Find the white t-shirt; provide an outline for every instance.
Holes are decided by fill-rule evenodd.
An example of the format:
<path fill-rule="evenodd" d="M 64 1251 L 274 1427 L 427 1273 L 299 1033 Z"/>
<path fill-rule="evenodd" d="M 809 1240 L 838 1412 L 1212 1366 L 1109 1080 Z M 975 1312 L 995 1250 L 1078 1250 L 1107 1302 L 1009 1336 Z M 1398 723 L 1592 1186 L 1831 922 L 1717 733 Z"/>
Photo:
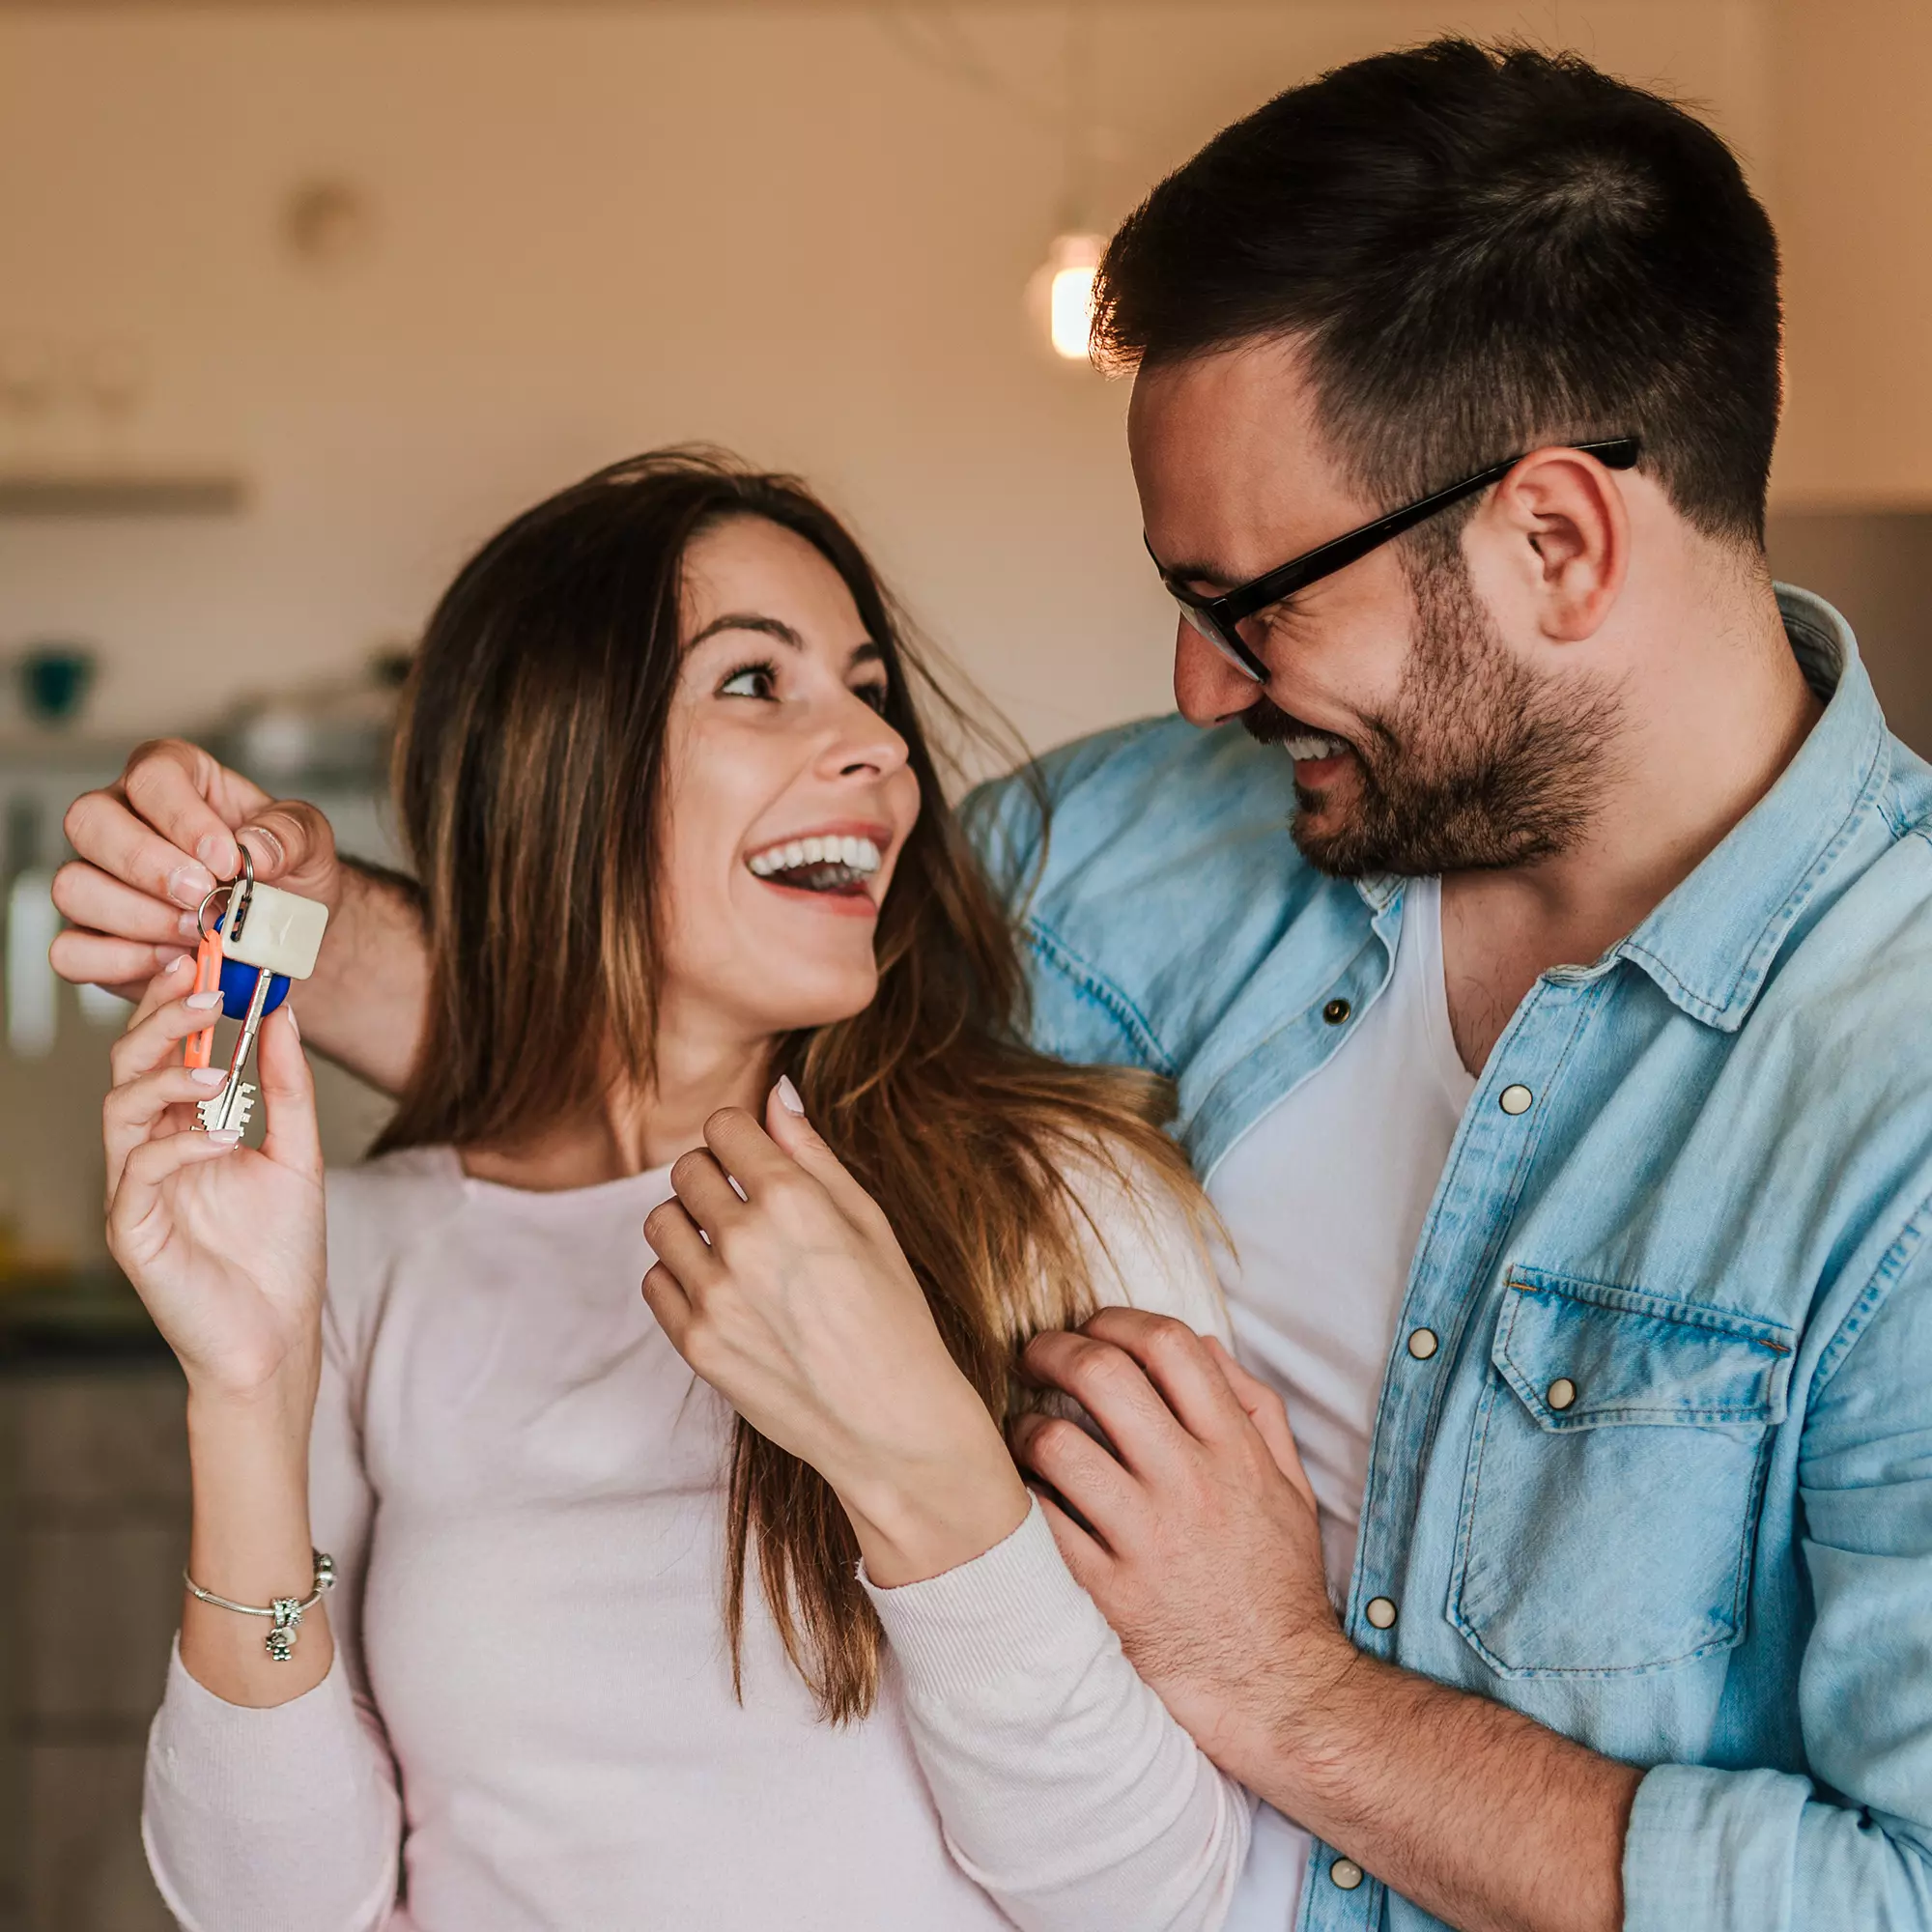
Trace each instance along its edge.
<path fill-rule="evenodd" d="M 1282 1394 L 1317 1502 L 1331 1598 L 1346 1601 L 1368 1473 L 1374 1423 L 1417 1240 L 1475 1080 L 1460 1062 L 1450 1030 L 1443 967 L 1439 880 L 1409 882 L 1391 983 L 1330 1060 L 1250 1128 L 1208 1178 L 1208 1191 L 1227 1226 L 1236 1252 L 1219 1264 L 1240 1359 Z M 1310 1839 L 1299 1828 L 1264 1805 L 1257 1815 L 1251 1859 L 1225 1932 L 1282 1932 L 1293 1924 Z"/>

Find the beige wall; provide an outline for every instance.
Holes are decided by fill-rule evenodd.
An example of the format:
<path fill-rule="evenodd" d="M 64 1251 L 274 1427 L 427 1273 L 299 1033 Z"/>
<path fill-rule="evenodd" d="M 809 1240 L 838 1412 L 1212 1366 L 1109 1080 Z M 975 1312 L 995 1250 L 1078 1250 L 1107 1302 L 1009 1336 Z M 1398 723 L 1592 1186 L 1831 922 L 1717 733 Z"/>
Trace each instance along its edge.
<path fill-rule="evenodd" d="M 0 463 L 82 455 L 237 465 L 254 480 L 254 508 L 235 521 L 107 525 L 0 522 L 0 652 L 44 631 L 98 639 L 107 662 L 97 724 L 135 732 L 196 723 L 242 690 L 355 665 L 377 639 L 410 632 L 465 550 L 518 505 L 607 458 L 669 439 L 711 438 L 816 477 L 854 516 L 916 608 L 1040 743 L 1167 703 L 1169 623 L 1145 564 L 1121 440 L 1122 386 L 1049 361 L 1026 327 L 1019 293 L 1060 217 L 1062 9 L 933 9 L 913 24 L 855 7 L 0 9 L 0 341 L 137 342 L 153 372 L 146 407 L 111 434 L 71 409 L 29 429 L 0 410 Z M 1221 123 L 1323 66 L 1450 25 L 1572 41 L 1604 64 L 1700 99 L 1755 159 L 1769 149 L 1768 0 L 1449 5 L 1102 5 L 1092 91 L 1107 132 L 1094 213 L 1110 220 Z M 327 274 L 303 269 L 277 240 L 278 211 L 293 185 L 338 174 L 371 194 L 378 225 L 368 258 Z M 955 24 L 950 69 L 914 55 Z M 986 83 L 981 68 L 1042 107 L 1020 107 Z"/>

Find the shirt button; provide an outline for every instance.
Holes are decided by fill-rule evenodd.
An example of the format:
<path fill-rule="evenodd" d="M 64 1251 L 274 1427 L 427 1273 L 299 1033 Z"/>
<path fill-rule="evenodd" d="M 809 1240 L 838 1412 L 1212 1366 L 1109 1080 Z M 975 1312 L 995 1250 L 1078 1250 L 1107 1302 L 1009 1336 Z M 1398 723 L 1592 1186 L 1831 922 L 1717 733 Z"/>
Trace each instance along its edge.
<path fill-rule="evenodd" d="M 1367 1604 L 1365 1613 L 1370 1625 L 1379 1631 L 1386 1631 L 1397 1622 L 1397 1606 L 1393 1601 L 1385 1597 L 1377 1597 Z"/>
<path fill-rule="evenodd" d="M 1439 1342 L 1435 1333 L 1428 1327 L 1419 1327 L 1407 1337 L 1407 1352 L 1417 1361 L 1428 1361 L 1437 1352 Z"/>
<path fill-rule="evenodd" d="M 1558 1378 L 1547 1389 L 1546 1400 L 1551 1408 L 1558 1411 L 1566 1410 L 1573 1406 L 1577 1399 L 1578 1391 L 1573 1380 L 1567 1378 Z"/>
<path fill-rule="evenodd" d="M 1501 1091 L 1498 1102 L 1503 1112 L 1512 1116 L 1519 1116 L 1528 1111 L 1533 1103 L 1533 1094 L 1530 1089 L 1520 1084 L 1512 1084 Z"/>
<path fill-rule="evenodd" d="M 1342 1024 L 1350 1016 L 1351 1005 L 1348 1000 L 1338 998 L 1327 1002 L 1322 1010 L 1323 1021 L 1332 1026 Z"/>
<path fill-rule="evenodd" d="M 1346 1859 L 1337 1859 L 1330 1864 L 1329 1873 L 1331 1881 L 1338 1889 L 1350 1891 L 1360 1887 L 1365 1877 L 1363 1869 L 1355 1861 Z"/>

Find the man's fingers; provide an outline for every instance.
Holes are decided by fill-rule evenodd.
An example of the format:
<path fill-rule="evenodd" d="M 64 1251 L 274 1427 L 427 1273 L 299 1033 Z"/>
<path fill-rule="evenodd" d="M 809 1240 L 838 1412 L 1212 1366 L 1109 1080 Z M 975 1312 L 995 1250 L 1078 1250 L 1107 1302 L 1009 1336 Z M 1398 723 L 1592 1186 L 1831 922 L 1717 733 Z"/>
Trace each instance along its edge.
<path fill-rule="evenodd" d="M 57 935 L 49 951 L 49 961 L 57 975 L 72 983 L 99 985 L 133 1005 L 139 1002 L 156 974 L 191 955 L 185 951 L 105 938 L 100 935 L 66 930 Z"/>
<path fill-rule="evenodd" d="M 682 1154 L 671 1168 L 669 1179 L 677 1198 L 697 1227 L 716 1238 L 728 1224 L 746 1211 L 744 1203 L 715 1153 L 702 1147 Z"/>
<path fill-rule="evenodd" d="M 183 910 L 193 910 L 216 882 L 217 873 L 191 849 L 183 850 L 148 824 L 116 792 L 104 790 L 84 794 L 70 807 L 63 822 L 68 839 L 82 859 L 133 890 Z M 200 841 L 210 849 L 221 850 L 210 834 Z M 232 854 L 233 840 L 222 827 L 227 851 Z"/>
<path fill-rule="evenodd" d="M 340 871 L 332 826 L 320 809 L 300 801 L 264 801 L 242 824 L 236 837 L 248 848 L 258 879 L 317 899 L 334 908 Z"/>
<path fill-rule="evenodd" d="M 1285 1406 L 1276 1392 L 1242 1367 L 1217 1337 L 1208 1337 L 1207 1344 L 1231 1391 L 1262 1437 L 1278 1468 L 1314 1510 L 1318 1505 L 1295 1444 Z"/>
<path fill-rule="evenodd" d="M 1027 1376 L 1070 1396 L 1097 1423 L 1127 1468 L 1151 1474 L 1175 1468 L 1187 1448 L 1188 1434 L 1138 1362 L 1121 1348 L 1084 1333 L 1055 1330 L 1038 1334 L 1026 1346 L 1022 1360 Z"/>
<path fill-rule="evenodd" d="M 55 872 L 51 894 L 56 909 L 75 925 L 121 940 L 177 947 L 193 947 L 200 939 L 193 910 L 135 889 L 91 864 L 73 860 Z"/>
<path fill-rule="evenodd" d="M 232 828 L 270 800 L 258 786 L 224 766 L 199 747 L 179 739 L 145 742 L 132 753 L 117 788 L 134 812 L 181 852 L 190 855 L 218 878 L 230 878 L 241 868 Z"/>
<path fill-rule="evenodd" d="M 257 1039 L 257 1069 L 267 1123 L 262 1152 L 282 1167 L 319 1180 L 323 1167 L 312 1073 L 299 1040 L 298 1025 L 288 999 L 263 1022 Z"/>
<path fill-rule="evenodd" d="M 1243 1425 L 1242 1410 L 1200 1335 L 1178 1320 L 1124 1306 L 1109 1306 L 1098 1311 L 1082 1325 L 1082 1333 L 1119 1348 L 1138 1362 L 1181 1423 L 1203 1443 L 1230 1440 Z"/>
<path fill-rule="evenodd" d="M 1009 1433 L 1015 1461 L 1048 1484 L 1090 1523 L 1105 1547 L 1117 1552 L 1131 1546 L 1139 1509 L 1138 1492 L 1129 1472 L 1078 1424 L 1061 1417 L 1031 1413 L 1016 1418 Z"/>
<path fill-rule="evenodd" d="M 1036 1490 L 1034 1494 L 1071 1576 L 1098 1603 L 1112 1575 L 1114 1561 L 1101 1544 L 1084 1529 L 1051 1497 Z"/>

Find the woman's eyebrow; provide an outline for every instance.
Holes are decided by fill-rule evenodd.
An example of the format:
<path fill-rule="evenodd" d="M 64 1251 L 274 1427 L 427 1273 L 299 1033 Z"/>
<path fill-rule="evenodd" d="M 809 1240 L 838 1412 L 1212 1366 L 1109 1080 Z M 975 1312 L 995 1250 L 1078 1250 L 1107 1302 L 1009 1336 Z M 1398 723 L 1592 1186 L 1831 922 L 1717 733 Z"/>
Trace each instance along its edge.
<path fill-rule="evenodd" d="M 795 629 L 778 618 L 763 614 L 739 612 L 722 615 L 709 623 L 690 639 L 687 649 L 693 648 L 718 634 L 727 631 L 748 631 L 769 636 L 799 651 L 806 649 L 805 640 Z"/>

